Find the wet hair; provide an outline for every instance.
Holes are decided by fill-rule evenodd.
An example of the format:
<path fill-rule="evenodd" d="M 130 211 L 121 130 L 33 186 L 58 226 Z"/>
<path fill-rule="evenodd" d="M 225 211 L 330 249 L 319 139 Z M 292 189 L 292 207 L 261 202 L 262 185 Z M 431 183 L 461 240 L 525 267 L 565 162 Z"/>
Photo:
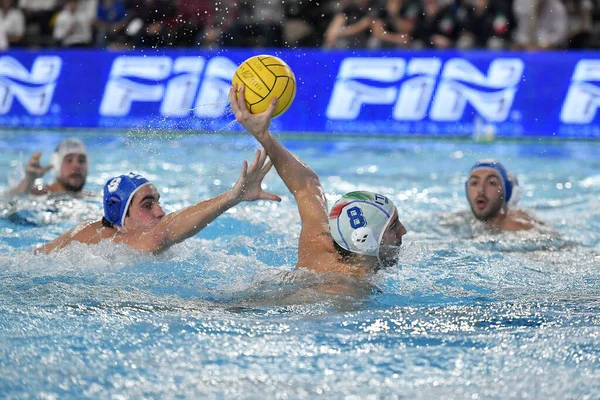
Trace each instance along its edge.
<path fill-rule="evenodd" d="M 339 254 L 344 258 L 349 258 L 353 253 L 343 248 L 334 240 L 332 240 L 334 247 Z"/>
<path fill-rule="evenodd" d="M 103 227 L 115 229 L 115 228 L 114 224 L 113 224 L 104 217 L 102 217 L 101 223 Z"/>
<path fill-rule="evenodd" d="M 334 241 L 336 240 L 332 240 L 334 247 L 338 253 L 339 254 L 341 255 L 344 260 L 348 260 L 354 253 L 343 248 Z M 383 268 L 381 262 L 380 262 L 375 265 L 375 266 L 373 271 L 376 272 Z"/>
<path fill-rule="evenodd" d="M 102 226 L 105 227 L 109 228 L 116 229 L 115 224 L 112 223 L 107 219 L 103 216 L 101 222 Z M 129 215 L 129 208 L 128 208 L 125 215 L 127 218 Z"/>

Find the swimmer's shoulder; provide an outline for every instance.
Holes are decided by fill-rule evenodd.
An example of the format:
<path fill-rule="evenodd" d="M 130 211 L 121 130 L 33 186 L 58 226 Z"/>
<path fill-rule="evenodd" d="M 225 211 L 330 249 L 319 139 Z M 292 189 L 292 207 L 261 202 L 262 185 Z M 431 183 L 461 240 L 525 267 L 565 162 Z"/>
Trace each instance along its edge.
<path fill-rule="evenodd" d="M 113 229 L 102 226 L 101 221 L 89 220 L 91 221 L 85 221 L 79 224 L 52 241 L 35 250 L 36 253 L 45 253 L 47 254 L 61 249 L 67 246 L 73 242 L 78 242 L 86 244 L 95 244 L 109 237 L 114 236 L 115 230 Z"/>
<path fill-rule="evenodd" d="M 85 198 L 93 198 L 91 199 L 98 198 L 102 198 L 102 195 L 98 193 L 87 190 L 82 190 L 81 192 L 81 196 Z"/>
<path fill-rule="evenodd" d="M 528 230 L 533 228 L 537 224 L 543 224 L 542 222 L 538 221 L 533 217 L 529 214 L 523 210 L 519 209 L 515 210 L 511 210 L 507 222 L 503 228 L 503 230 L 515 231 L 520 230 Z"/>
<path fill-rule="evenodd" d="M 318 279 L 313 280 L 310 285 L 312 289 L 323 295 L 330 296 L 349 296 L 356 299 L 360 299 L 373 294 L 382 293 L 381 289 L 362 277 L 353 276 L 346 271 L 333 271 L 316 273 L 318 272 L 301 268 L 293 272 L 302 273 L 302 269 L 306 272 L 311 273 Z"/>
<path fill-rule="evenodd" d="M 76 241 L 87 244 L 95 244 L 105 239 L 112 238 L 116 235 L 116 229 L 104 226 L 103 226 L 101 221 L 97 220 L 90 220 L 81 223 L 75 227 L 70 231 L 66 233 L 67 237 L 72 241 Z"/>
<path fill-rule="evenodd" d="M 300 237 L 298 248 L 298 259 L 297 268 L 304 267 L 313 270 L 319 270 L 319 265 L 331 263 L 337 253 L 333 244 L 333 239 L 327 227 L 318 225 L 318 227 L 311 227 L 303 226 Z"/>
<path fill-rule="evenodd" d="M 57 191 L 53 191 L 51 187 L 46 187 L 46 194 L 53 198 L 72 197 L 80 199 L 89 199 L 93 200 L 102 198 L 102 195 L 91 191 L 86 190 L 82 190 L 78 192 L 72 192 L 61 190 Z M 39 194 L 44 194 L 43 192 Z"/>
<path fill-rule="evenodd" d="M 312 240 L 301 243 L 298 250 L 298 262 L 295 269 L 303 268 L 318 273 L 326 273 L 335 270 L 343 269 L 343 265 L 342 258 L 336 250 L 333 244 L 333 239 L 329 233 L 324 231 L 320 234 L 315 236 Z"/>
<path fill-rule="evenodd" d="M 165 246 L 165 237 L 166 231 L 163 229 L 159 229 L 159 227 L 155 227 L 154 229 L 142 232 L 121 233 L 117 233 L 113 239 L 115 243 L 122 243 L 136 250 L 157 255 L 168 249 L 171 246 Z"/>

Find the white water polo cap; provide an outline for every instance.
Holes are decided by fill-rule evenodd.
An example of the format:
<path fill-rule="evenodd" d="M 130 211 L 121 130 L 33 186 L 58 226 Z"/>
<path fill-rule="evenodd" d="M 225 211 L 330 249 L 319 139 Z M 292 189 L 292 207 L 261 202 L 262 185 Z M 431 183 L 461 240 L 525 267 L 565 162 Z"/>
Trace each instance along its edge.
<path fill-rule="evenodd" d="M 335 203 L 330 212 L 329 217 L 330 232 L 335 242 L 345 250 L 362 255 L 379 256 L 379 250 L 383 236 L 394 214 L 396 207 L 388 198 L 382 195 L 366 191 L 354 191 L 346 194 Z"/>
<path fill-rule="evenodd" d="M 51 164 L 56 177 L 59 177 L 61 172 L 61 167 L 65 157 L 69 154 L 82 154 L 87 156 L 86 149 L 82 141 L 76 138 L 67 138 L 59 143 L 51 157 Z"/>

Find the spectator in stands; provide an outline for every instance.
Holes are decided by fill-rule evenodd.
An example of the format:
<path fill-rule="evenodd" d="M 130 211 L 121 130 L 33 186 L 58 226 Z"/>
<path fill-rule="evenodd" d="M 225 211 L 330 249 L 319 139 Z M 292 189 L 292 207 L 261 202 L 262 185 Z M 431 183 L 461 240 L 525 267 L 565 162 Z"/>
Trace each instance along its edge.
<path fill-rule="evenodd" d="M 515 48 L 531 50 L 536 49 L 551 49 L 564 48 L 567 42 L 568 28 L 568 18 L 565 6 L 560 0 L 518 0 L 513 3 L 514 12 L 517 19 L 517 27 L 514 36 Z"/>
<path fill-rule="evenodd" d="M 127 28 L 128 35 L 132 36 L 134 41 L 135 45 L 143 47 L 163 47 L 173 45 L 173 41 L 174 37 L 169 35 L 174 25 L 175 15 L 175 8 L 171 1 L 165 0 L 136 0 L 132 7 L 132 12 L 134 16 Z"/>
<path fill-rule="evenodd" d="M 96 19 L 99 0 L 77 0 L 77 11 L 87 16 L 89 20 L 93 22 Z"/>
<path fill-rule="evenodd" d="M 125 30 L 127 19 L 127 11 L 123 0 L 100 0 L 98 6 L 94 25 L 96 29 L 96 37 L 95 44 L 99 47 L 114 46 L 114 44 L 122 44 L 126 42 Z"/>
<path fill-rule="evenodd" d="M 19 0 L 19 8 L 24 11 L 26 22 L 26 32 L 27 44 L 31 46 L 49 45 L 53 42 L 48 38 L 52 38 L 52 30 L 50 22 L 55 15 L 59 10 L 59 5 L 57 0 Z"/>
<path fill-rule="evenodd" d="M 458 36 L 458 25 L 454 6 L 450 5 L 442 6 L 438 0 L 422 0 L 423 11 L 417 23 L 413 32 L 413 48 L 426 48 L 447 49 L 453 47 Z"/>
<path fill-rule="evenodd" d="M 173 28 L 175 35 L 175 44 L 178 46 L 190 47 L 199 44 L 198 36 L 201 36 L 211 16 L 214 9 L 220 7 L 221 4 L 208 1 L 186 0 L 174 0 L 175 14 L 175 23 Z"/>
<path fill-rule="evenodd" d="M 372 8 L 373 0 L 350 0 L 336 12 L 325 33 L 325 38 L 324 47 L 341 49 L 346 48 L 365 48 L 370 37 L 377 12 L 377 8 Z"/>
<path fill-rule="evenodd" d="M 232 47 L 282 47 L 283 43 L 283 24 L 285 13 L 283 2 L 279 1 L 265 0 L 246 0 L 240 2 L 238 9 L 237 17 L 229 28 L 222 36 L 222 42 L 223 46 Z"/>
<path fill-rule="evenodd" d="M 510 25 L 510 16 L 498 1 L 488 0 L 462 0 L 457 12 L 457 14 L 461 29 L 456 47 L 463 49 L 478 48 L 499 49 L 508 48 L 510 43 L 511 26 Z"/>
<path fill-rule="evenodd" d="M 236 21 L 238 14 L 239 3 L 235 0 L 220 0 L 219 4 L 209 9 L 203 29 L 197 34 L 195 41 L 197 45 L 208 48 L 216 48 L 222 46 L 222 40 L 224 35 Z"/>
<path fill-rule="evenodd" d="M 0 20 L 0 51 L 4 51 L 8 49 L 9 47 L 8 39 L 5 31 L 3 21 Z"/>
<path fill-rule="evenodd" d="M 369 47 L 408 47 L 412 40 L 412 34 L 417 20 L 422 12 L 419 0 L 386 0 L 382 6 L 378 7 L 379 12 L 375 20 L 373 30 L 373 38 L 371 39 Z"/>
<path fill-rule="evenodd" d="M 285 0 L 286 12 L 286 21 L 284 27 L 284 41 L 286 46 L 295 47 L 318 47 L 322 46 L 325 32 L 334 14 L 335 10 L 334 6 L 332 2 L 324 1 L 316 2 L 300 0 Z"/>
<path fill-rule="evenodd" d="M 63 47 L 87 47 L 91 46 L 93 40 L 92 33 L 92 29 L 93 19 L 86 6 L 78 7 L 78 0 L 67 0 L 63 9 L 58 15 L 54 27 L 53 38 Z"/>
<path fill-rule="evenodd" d="M 568 26 L 569 30 L 567 47 L 571 49 L 584 49 L 592 46 L 591 40 L 593 23 L 592 18 L 594 11 L 594 5 L 592 0 L 564 0 L 568 15 Z"/>
<path fill-rule="evenodd" d="M 25 31 L 25 18 L 23 12 L 13 5 L 13 0 L 1 0 L 0 5 L 0 23 L 6 36 L 7 44 L 8 47 L 13 47 L 22 45 Z"/>

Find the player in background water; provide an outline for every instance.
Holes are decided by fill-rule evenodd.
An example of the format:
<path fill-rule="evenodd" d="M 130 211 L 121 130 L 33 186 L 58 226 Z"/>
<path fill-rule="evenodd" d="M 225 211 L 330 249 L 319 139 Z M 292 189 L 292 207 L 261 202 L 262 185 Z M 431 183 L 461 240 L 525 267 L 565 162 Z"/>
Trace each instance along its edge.
<path fill-rule="evenodd" d="M 42 166 L 40 161 L 42 152 L 37 152 L 32 155 L 25 168 L 23 179 L 14 187 L 10 189 L 9 193 L 14 194 L 28 193 L 33 195 L 56 194 L 68 193 L 77 194 L 81 193 L 86 182 L 88 171 L 88 159 L 85 147 L 81 140 L 74 138 L 69 138 L 60 142 L 52 156 L 50 165 L 46 166 Z M 53 168 L 55 179 L 51 184 L 36 184 L 36 180 L 42 177 Z"/>
<path fill-rule="evenodd" d="M 467 198 L 473 214 L 477 220 L 483 222 L 485 229 L 489 231 L 512 231 L 527 230 L 533 228 L 536 221 L 524 211 L 513 209 L 520 197 L 520 191 L 516 177 L 505 169 L 499 161 L 490 159 L 477 161 L 471 169 L 469 177 L 466 183 L 466 190 Z"/>

